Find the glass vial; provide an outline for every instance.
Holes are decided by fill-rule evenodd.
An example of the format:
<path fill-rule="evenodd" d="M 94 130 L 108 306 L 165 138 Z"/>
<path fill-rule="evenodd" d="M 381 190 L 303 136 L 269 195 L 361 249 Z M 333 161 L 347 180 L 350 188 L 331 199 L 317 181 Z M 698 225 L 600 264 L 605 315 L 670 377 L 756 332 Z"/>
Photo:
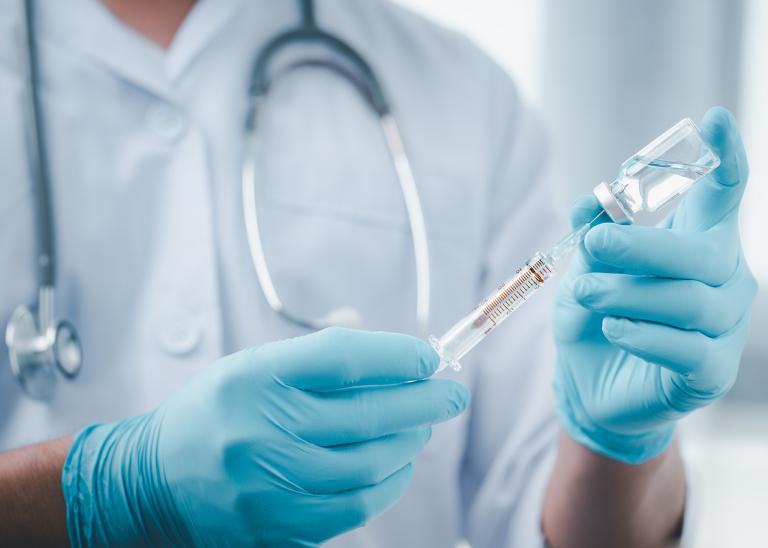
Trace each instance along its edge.
<path fill-rule="evenodd" d="M 609 184 L 604 182 L 595 187 L 594 193 L 603 208 L 615 223 L 632 223 L 637 213 L 654 212 L 689 189 L 693 184 L 716 168 L 721 161 L 704 141 L 697 127 L 690 118 L 685 118 L 657 138 L 622 164 L 618 178 Z"/>

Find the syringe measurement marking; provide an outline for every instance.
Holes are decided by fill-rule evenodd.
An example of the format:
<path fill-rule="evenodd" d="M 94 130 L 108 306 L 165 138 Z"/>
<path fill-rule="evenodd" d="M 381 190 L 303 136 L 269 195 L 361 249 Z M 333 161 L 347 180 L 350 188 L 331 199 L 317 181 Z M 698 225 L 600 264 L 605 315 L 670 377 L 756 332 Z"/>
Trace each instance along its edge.
<path fill-rule="evenodd" d="M 493 328 L 501 317 L 506 313 L 510 313 L 517 307 L 512 305 L 516 301 L 520 301 L 524 300 L 526 295 L 533 289 L 537 289 L 545 280 L 535 269 L 542 269 L 547 273 L 551 273 L 551 270 L 547 264 L 539 259 L 532 265 L 528 266 L 526 271 L 520 270 L 516 279 L 504 290 L 483 308 L 483 313 L 492 321 L 493 325 L 489 330 Z M 516 299 L 509 300 L 510 295 L 516 297 Z M 534 277 L 536 281 L 531 278 Z"/>
<path fill-rule="evenodd" d="M 523 277 L 512 284 L 487 306 L 483 311 L 494 323 L 503 316 L 505 312 L 508 313 L 513 309 L 512 302 L 522 300 L 527 291 L 534 287 L 534 283 L 530 279 L 530 271 L 523 272 Z M 509 298 L 514 296 L 514 300 Z"/>

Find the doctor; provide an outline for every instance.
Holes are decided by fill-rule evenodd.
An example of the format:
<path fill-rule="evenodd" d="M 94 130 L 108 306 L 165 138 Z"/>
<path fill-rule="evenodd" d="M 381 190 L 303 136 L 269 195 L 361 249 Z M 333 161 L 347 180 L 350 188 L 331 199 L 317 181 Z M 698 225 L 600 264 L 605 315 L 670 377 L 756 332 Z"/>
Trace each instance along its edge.
<path fill-rule="evenodd" d="M 46 400 L 28 398 L 12 374 L 5 347 L 0 366 L 0 512 L 0 544 L 308 546 L 331 539 L 329 546 L 452 546 L 462 535 L 478 548 L 506 546 L 584 546 L 659 546 L 679 535 L 687 488 L 674 434 L 677 419 L 725 394 L 735 379 L 756 284 L 739 249 L 738 208 L 748 171 L 734 119 L 721 108 L 708 112 L 700 127 L 723 163 L 713 175 L 699 183 L 663 229 L 602 225 L 593 229 L 560 288 L 553 317 L 542 301 L 503 325 L 456 374 L 436 374 L 437 357 L 421 339 L 382 331 L 418 334 L 425 300 L 423 264 L 412 197 L 400 185 L 369 97 L 326 65 L 335 53 L 314 42 L 283 49 L 270 67 L 278 76 L 259 105 L 257 138 L 243 139 L 253 61 L 268 41 L 300 20 L 296 1 L 36 0 L 33 25 L 55 240 L 55 311 L 79 329 L 84 367 L 70 383 L 60 371 Z M 319 26 L 355 47 L 383 83 L 412 169 L 396 164 L 401 179 L 414 175 L 429 248 L 429 331 L 441 332 L 511 271 L 517 261 L 562 233 L 543 174 L 545 143 L 537 117 L 521 104 L 508 77 L 467 41 L 383 0 L 322 0 L 316 15 Z M 6 0 L 0 14 L 0 269 L 0 312 L 8 319 L 19 304 L 39 304 L 35 170 L 25 132 L 23 65 L 19 64 L 21 10 Z M 250 158 L 261 249 L 283 309 L 278 310 L 255 267 L 252 217 L 243 217 L 242 158 Z M 357 317 L 366 331 L 333 328 L 307 335 L 296 318 Z M 592 217 L 598 206 L 586 198 L 572 209 L 574 224 Z M 77 344 L 60 356 L 65 366 L 77 363 Z"/>

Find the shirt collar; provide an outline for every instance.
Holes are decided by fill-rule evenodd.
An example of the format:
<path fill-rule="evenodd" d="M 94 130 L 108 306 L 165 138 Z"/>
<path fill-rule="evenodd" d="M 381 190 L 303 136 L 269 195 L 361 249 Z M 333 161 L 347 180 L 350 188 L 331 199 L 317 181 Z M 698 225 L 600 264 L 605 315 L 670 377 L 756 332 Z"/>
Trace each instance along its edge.
<path fill-rule="evenodd" d="M 201 52 L 217 35 L 242 4 L 242 0 L 198 0 L 178 30 L 168 50 L 164 49 L 118 20 L 97 0 L 38 0 L 38 32 L 43 36 L 72 45 L 86 55 L 118 75 L 141 86 L 162 97 L 171 98 L 176 97 L 175 85 Z"/>
<path fill-rule="evenodd" d="M 198 0 L 178 30 L 168 52 L 167 74 L 170 81 L 175 82 L 179 80 L 187 69 L 193 64 L 196 58 L 205 47 L 217 37 L 242 4 L 242 0 Z"/>

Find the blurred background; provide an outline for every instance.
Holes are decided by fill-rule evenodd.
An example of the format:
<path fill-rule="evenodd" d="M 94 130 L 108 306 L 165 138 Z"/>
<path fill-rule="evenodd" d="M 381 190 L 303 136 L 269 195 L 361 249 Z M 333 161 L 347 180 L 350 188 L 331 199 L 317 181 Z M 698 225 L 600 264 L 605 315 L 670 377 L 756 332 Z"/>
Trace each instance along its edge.
<path fill-rule="evenodd" d="M 761 209 L 768 206 L 768 105 L 768 3 L 764 0 L 646 0 L 640 3 L 605 0 L 402 0 L 398 2 L 469 35 L 511 73 L 528 102 L 538 107 L 548 123 L 554 147 L 552 170 L 561 192 L 559 206 L 566 207 L 575 196 L 589 192 L 596 183 L 614 176 L 621 162 L 662 131 L 686 115 L 698 120 L 710 105 L 721 104 L 732 110 L 740 122 L 751 164 L 751 178 L 742 210 L 742 230 L 745 253 L 761 287 L 753 314 L 751 333 L 738 383 L 723 402 L 690 418 L 682 429 L 683 448 L 691 471 L 691 521 L 686 532 L 689 547 L 768 546 L 768 381 L 768 214 Z"/>

